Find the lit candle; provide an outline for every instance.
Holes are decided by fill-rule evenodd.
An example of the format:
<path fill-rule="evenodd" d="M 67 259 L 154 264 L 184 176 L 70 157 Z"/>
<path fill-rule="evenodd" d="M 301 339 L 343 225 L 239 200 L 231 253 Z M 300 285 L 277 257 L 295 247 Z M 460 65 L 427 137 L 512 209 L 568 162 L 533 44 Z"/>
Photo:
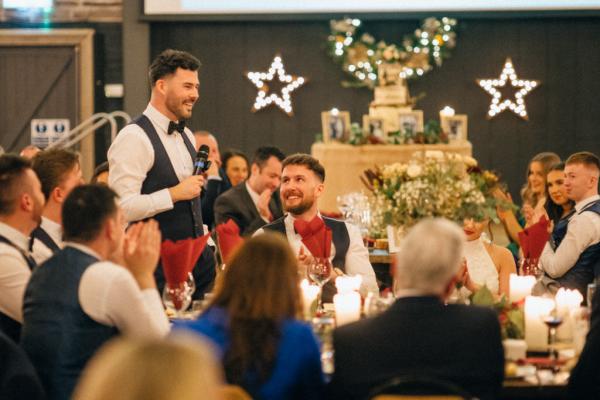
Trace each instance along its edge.
<path fill-rule="evenodd" d="M 517 302 L 523 299 L 527 296 L 531 294 L 532 288 L 536 282 L 535 276 L 519 276 L 515 274 L 510 274 L 509 282 L 510 292 L 509 298 L 511 303 Z"/>
<path fill-rule="evenodd" d="M 445 106 L 439 113 L 441 118 L 442 116 L 451 117 L 455 115 L 455 110 L 449 106 Z"/>
<path fill-rule="evenodd" d="M 337 277 L 335 283 L 337 290 L 338 294 L 344 293 L 348 293 L 354 291 L 359 291 L 362 281 L 362 276 L 357 275 L 355 276 L 341 276 Z"/>
<path fill-rule="evenodd" d="M 360 318 L 361 300 L 360 295 L 355 291 L 344 293 L 336 294 L 333 299 L 336 318 L 337 326 L 339 326 L 356 321 Z"/>
<path fill-rule="evenodd" d="M 305 319 L 311 319 L 311 308 L 317 297 L 320 290 L 319 286 L 309 284 L 308 279 L 303 279 L 300 285 L 302 293 L 303 301 L 303 310 Z"/>
<path fill-rule="evenodd" d="M 573 338 L 573 329 L 572 312 L 580 307 L 583 297 L 579 291 L 570 289 L 560 288 L 555 297 L 557 311 L 557 315 L 563 319 L 563 322 L 557 330 L 557 339 L 565 341 L 571 341 Z"/>
<path fill-rule="evenodd" d="M 524 313 L 525 311 L 525 340 L 527 344 L 527 349 L 535 351 L 544 351 L 548 349 L 548 331 L 549 329 L 543 321 L 543 317 L 549 315 L 554 308 L 555 304 L 553 299 L 531 296 L 527 296 L 525 299 Z"/>

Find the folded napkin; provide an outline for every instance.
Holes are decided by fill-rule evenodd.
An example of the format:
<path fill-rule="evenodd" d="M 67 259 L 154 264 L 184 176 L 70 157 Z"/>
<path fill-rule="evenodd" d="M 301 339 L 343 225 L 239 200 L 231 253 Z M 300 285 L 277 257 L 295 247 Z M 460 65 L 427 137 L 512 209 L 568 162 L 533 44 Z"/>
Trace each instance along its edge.
<path fill-rule="evenodd" d="M 549 238 L 548 228 L 549 222 L 547 218 L 544 215 L 537 223 L 528 227 L 518 234 L 524 258 L 529 259 L 539 259 L 545 245 Z"/>
<path fill-rule="evenodd" d="M 326 226 L 322 218 L 316 216 L 309 222 L 297 218 L 294 222 L 294 227 L 297 233 L 301 236 L 303 244 L 304 244 L 314 257 L 323 258 L 329 258 L 331 253 L 332 232 L 330 228 Z"/>
<path fill-rule="evenodd" d="M 220 224 L 215 227 L 220 251 L 223 262 L 227 263 L 235 250 L 243 243 L 243 239 L 240 235 L 240 229 L 233 219 L 229 219 L 226 223 Z"/>
<path fill-rule="evenodd" d="M 164 241 L 161 245 L 161 261 L 164 274 L 167 283 L 172 287 L 187 281 L 188 275 L 193 269 L 197 261 L 204 249 L 210 236 L 210 233 L 197 238 L 180 240 L 175 242 L 168 240 Z"/>

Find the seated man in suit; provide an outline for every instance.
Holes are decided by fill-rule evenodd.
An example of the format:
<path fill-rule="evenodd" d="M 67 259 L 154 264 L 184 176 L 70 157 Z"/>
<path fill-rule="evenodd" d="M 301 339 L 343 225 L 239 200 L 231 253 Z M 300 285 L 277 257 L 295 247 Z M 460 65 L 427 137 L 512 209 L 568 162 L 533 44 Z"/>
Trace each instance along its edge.
<path fill-rule="evenodd" d="M 79 161 L 79 157 L 77 153 L 64 149 L 52 149 L 38 153 L 32 160 L 33 169 L 40 180 L 45 199 L 45 204 L 42 216 L 42 223 L 32 232 L 33 244 L 33 257 L 39 265 L 57 251 L 63 247 L 62 232 L 62 206 L 66 198 L 73 188 L 83 183 L 82 174 Z"/>
<path fill-rule="evenodd" d="M 217 197 L 232 187 L 223 169 L 217 140 L 209 131 L 195 131 L 194 136 L 196 140 L 196 149 L 200 149 L 200 146 L 205 145 L 209 147 L 209 159 L 212 163 L 206 173 L 207 178 L 202 191 L 201 198 L 202 215 L 203 223 L 211 230 L 214 226 L 214 204 Z"/>
<path fill-rule="evenodd" d="M 341 221 L 321 216 L 318 210 L 318 200 L 324 190 L 325 170 L 318 160 L 307 154 L 295 154 L 286 158 L 283 162 L 281 193 L 282 202 L 287 215 L 265 226 L 258 233 L 267 230 L 278 232 L 286 236 L 293 250 L 302 259 L 305 255 L 321 257 L 324 255 L 315 254 L 305 243 L 307 236 L 321 235 L 318 231 L 322 232 L 326 229 L 330 229 L 332 233 L 332 243 L 330 248 L 329 257 L 333 266 L 350 275 L 362 275 L 361 293 L 365 294 L 370 291 L 378 294 L 378 287 L 373 269 L 370 263 L 368 251 L 364 245 L 359 229 L 355 226 Z M 335 292 L 335 287 L 332 282 L 336 279 L 333 271 L 333 277 L 325 286 L 323 297 L 324 301 L 330 302 Z M 300 225 L 311 225 L 311 232 L 306 232 Z M 317 231 L 312 230 L 313 225 L 317 227 Z"/>
<path fill-rule="evenodd" d="M 331 385 L 333 399 L 365 399 L 373 389 L 396 377 L 407 376 L 430 377 L 450 381 L 482 399 L 491 398 L 500 390 L 503 380 L 504 362 L 498 317 L 493 310 L 474 306 L 443 304 L 445 300 L 455 287 L 463 257 L 464 234 L 459 226 L 446 220 L 432 219 L 419 222 L 402 241 L 396 260 L 395 286 L 397 299 L 388 310 L 377 316 L 340 327 L 334 331 L 335 370 Z"/>
<path fill-rule="evenodd" d="M 62 208 L 65 247 L 33 271 L 25 292 L 23 303 L 23 322 L 21 344 L 35 367 L 50 400 L 67 400 L 88 360 L 104 343 L 118 334 L 141 338 L 160 338 L 166 335 L 170 328 L 156 285 L 154 273 L 160 254 L 160 234 L 156 220 L 134 224 L 125 234 L 125 218 L 117 203 L 117 194 L 106 185 L 81 185 L 71 192 Z"/>
<path fill-rule="evenodd" d="M 567 192 L 567 197 L 575 202 L 575 212 L 570 218 L 561 220 L 553 231 L 551 241 L 547 243 L 540 257 L 540 262 L 545 273 L 559 284 L 557 285 L 552 281 L 546 279 L 542 281 L 553 291 L 557 290 L 559 286 L 578 290 L 585 298 L 587 293 L 587 285 L 600 276 L 600 197 L 598 193 L 598 185 L 600 174 L 600 161 L 596 155 L 588 152 L 580 152 L 572 155 L 567 159 L 564 170 L 565 176 L 564 185 Z"/>
<path fill-rule="evenodd" d="M 231 219 L 239 226 L 241 235 L 246 236 L 252 235 L 255 231 L 275 219 L 279 218 L 283 215 L 278 192 L 281 176 L 281 163 L 285 156 L 277 147 L 260 147 L 256 152 L 252 162 L 250 175 L 246 182 L 230 189 L 217 198 L 214 206 L 215 218 L 215 224 L 222 224 Z"/>

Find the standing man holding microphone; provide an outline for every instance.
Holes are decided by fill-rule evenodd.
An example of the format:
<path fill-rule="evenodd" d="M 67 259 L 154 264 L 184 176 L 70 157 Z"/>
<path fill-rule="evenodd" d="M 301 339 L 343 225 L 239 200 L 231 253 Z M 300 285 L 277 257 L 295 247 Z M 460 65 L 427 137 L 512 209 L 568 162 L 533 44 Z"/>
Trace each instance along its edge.
<path fill-rule="evenodd" d="M 173 241 L 197 237 L 204 234 L 199 193 L 205 182 L 202 161 L 198 163 L 194 137 L 191 131 L 185 127 L 185 120 L 191 117 L 193 107 L 199 97 L 199 83 L 198 72 L 200 61 L 187 52 L 168 49 L 159 54 L 150 66 L 149 73 L 151 88 L 151 99 L 143 114 L 121 130 L 108 151 L 109 171 L 109 185 L 120 195 L 120 204 L 129 223 L 154 217 L 158 221 L 163 240 L 169 239 Z M 197 288 L 193 298 L 198 298 L 211 289 L 215 276 L 215 264 L 212 250 L 207 246 L 200 257 L 193 273 Z M 156 268 L 157 285 L 161 291 L 165 283 L 162 268 Z"/>

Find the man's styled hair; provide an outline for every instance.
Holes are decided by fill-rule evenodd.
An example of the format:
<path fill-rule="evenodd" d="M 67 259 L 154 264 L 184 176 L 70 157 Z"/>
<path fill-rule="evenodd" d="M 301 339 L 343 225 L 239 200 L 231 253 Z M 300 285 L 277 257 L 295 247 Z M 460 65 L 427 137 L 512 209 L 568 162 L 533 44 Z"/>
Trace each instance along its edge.
<path fill-rule="evenodd" d="M 285 158 L 282 163 L 282 169 L 289 165 L 300 165 L 305 167 L 312 171 L 318 178 L 323 183 L 325 179 L 325 170 L 324 168 L 317 159 L 308 154 L 300 153 L 296 153 Z"/>
<path fill-rule="evenodd" d="M 399 289 L 414 289 L 424 293 L 438 295 L 442 293 L 454 275 L 456 275 L 460 266 L 463 255 L 463 250 L 465 239 L 463 231 L 457 224 L 442 218 L 424 219 L 413 227 L 402 241 L 396 260 L 395 287 Z"/>
<path fill-rule="evenodd" d="M 584 151 L 585 152 L 580 152 L 572 154 L 567 160 L 565 164 L 567 165 L 574 164 L 582 164 L 589 168 L 592 168 L 599 172 L 600 172 L 600 161 L 598 157 L 594 154 L 590 152 Z"/>
<path fill-rule="evenodd" d="M 264 166 L 271 157 L 276 157 L 280 162 L 284 160 L 285 156 L 281 150 L 276 147 L 268 146 L 263 147 L 259 147 L 256 151 L 253 158 L 252 163 L 257 165 L 261 171 Z"/>
<path fill-rule="evenodd" d="M 62 215 L 64 238 L 67 241 L 82 242 L 87 242 L 96 238 L 99 234 L 105 221 L 116 214 L 117 208 L 116 200 L 118 196 L 115 192 L 106 185 L 98 184 L 88 184 L 75 187 L 68 196 L 63 206 Z"/>
<path fill-rule="evenodd" d="M 45 199 L 48 200 L 52 191 L 63 182 L 67 174 L 75 168 L 79 163 L 79 155 L 72 151 L 64 149 L 50 149 L 38 153 L 32 160 L 32 167 L 40 180 Z"/>
<path fill-rule="evenodd" d="M 8 215 L 13 213 L 15 209 L 15 202 L 20 193 L 23 191 L 22 179 L 26 170 L 31 168 L 31 162 L 25 158 L 11 153 L 0 155 L 0 215 Z"/>
<path fill-rule="evenodd" d="M 170 49 L 165 50 L 156 57 L 149 68 L 149 75 L 151 86 L 153 87 L 159 79 L 163 78 L 166 76 L 174 74 L 178 68 L 192 71 L 196 71 L 201 67 L 201 62 L 195 57 L 188 52 Z"/>

